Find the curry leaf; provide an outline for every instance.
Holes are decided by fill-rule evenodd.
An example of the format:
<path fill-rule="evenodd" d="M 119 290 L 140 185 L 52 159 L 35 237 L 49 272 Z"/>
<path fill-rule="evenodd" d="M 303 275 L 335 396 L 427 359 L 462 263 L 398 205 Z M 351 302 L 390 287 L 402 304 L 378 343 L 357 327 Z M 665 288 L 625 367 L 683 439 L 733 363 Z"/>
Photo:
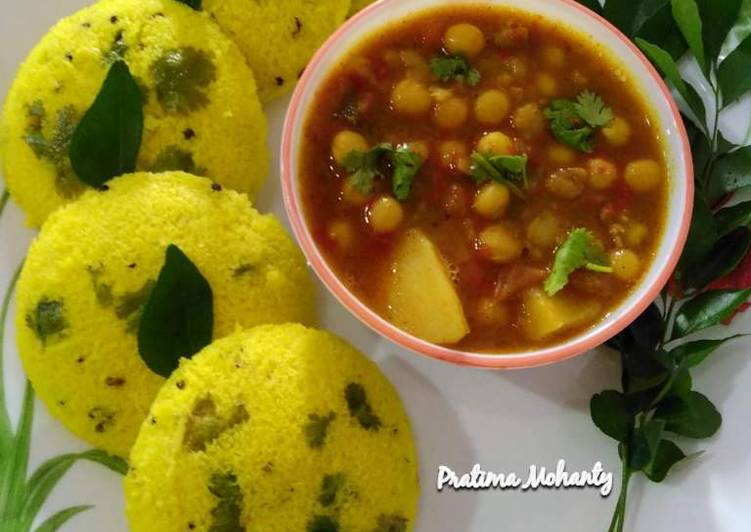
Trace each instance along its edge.
<path fill-rule="evenodd" d="M 751 246 L 751 230 L 745 227 L 738 227 L 719 239 L 715 245 L 707 255 L 705 260 L 684 272 L 683 281 L 683 286 L 692 288 L 701 289 L 705 287 L 715 280 L 721 278 L 735 270 L 747 254 Z"/>
<path fill-rule="evenodd" d="M 640 426 L 638 430 L 634 433 L 633 441 L 630 447 L 629 466 L 634 469 L 639 470 L 645 467 L 652 462 L 656 455 L 666 424 L 665 420 L 657 419 L 651 419 Z"/>
<path fill-rule="evenodd" d="M 717 58 L 729 32 L 738 19 L 742 3 L 742 0 L 696 0 L 699 10 L 701 19 L 703 23 L 703 35 L 706 54 L 709 62 L 714 62 Z"/>
<path fill-rule="evenodd" d="M 751 186 L 751 146 L 747 146 L 731 152 L 720 158 L 712 168 L 712 171 L 709 177 L 709 195 L 711 199 L 718 199 L 727 194 Z"/>
<path fill-rule="evenodd" d="M 751 295 L 751 290 L 716 290 L 704 292 L 688 302 L 681 307 L 676 317 L 673 332 L 672 339 L 677 339 L 720 323 L 734 314 L 747 300 Z"/>
<path fill-rule="evenodd" d="M 745 39 L 725 60 L 720 66 L 718 72 L 718 79 L 722 92 L 724 106 L 730 105 L 740 98 L 751 89 L 751 36 Z"/>
<path fill-rule="evenodd" d="M 719 210 L 715 215 L 717 223 L 718 232 L 721 236 L 729 233 L 735 229 L 741 227 L 751 228 L 751 201 L 747 201 Z"/>
<path fill-rule="evenodd" d="M 140 88 L 124 61 L 116 61 L 111 67 L 98 95 L 79 123 L 72 138 L 69 154 L 72 166 L 79 179 L 90 186 L 96 187 L 115 177 L 134 171 L 141 142 L 143 126 L 143 100 Z"/>
<path fill-rule="evenodd" d="M 593 396 L 590 402 L 590 408 L 591 416 L 596 426 L 606 435 L 618 441 L 626 441 L 629 431 L 633 423 L 633 419 L 628 410 L 626 400 L 622 393 L 612 390 L 608 390 Z"/>
<path fill-rule="evenodd" d="M 678 68 L 677 64 L 668 52 L 658 46 L 643 39 L 636 39 L 636 43 L 647 56 L 658 68 L 667 80 L 678 92 L 698 119 L 703 123 L 706 118 L 706 110 L 701 98 L 693 87 L 684 81 Z"/>
<path fill-rule="evenodd" d="M 666 421 L 665 430 L 690 438 L 700 439 L 712 437 L 719 429 L 722 423 L 722 416 L 708 398 L 696 391 L 692 391 L 684 397 L 669 396 L 657 408 L 655 417 Z"/>
<path fill-rule="evenodd" d="M 677 464 L 686 459 L 686 455 L 676 444 L 669 440 L 662 440 L 659 444 L 656 454 L 652 462 L 645 467 L 643 471 L 648 478 L 654 482 L 658 483 L 663 481 L 671 469 Z"/>
<path fill-rule="evenodd" d="M 704 47 L 702 21 L 700 17 L 699 10 L 695 0 L 671 0 L 671 4 L 673 16 L 699 65 L 706 74 L 709 67 L 706 59 Z"/>
<path fill-rule="evenodd" d="M 603 10 L 602 6 L 599 0 L 576 0 L 581 4 L 585 6 L 591 10 L 599 14 L 602 14 Z"/>
<path fill-rule="evenodd" d="M 717 224 L 711 210 L 704 199 L 700 194 L 696 194 L 694 200 L 693 215 L 686 244 L 681 257 L 680 264 L 680 277 L 682 281 L 685 275 L 684 272 L 701 267 L 702 262 L 707 255 L 714 246 L 718 238 Z"/>
<path fill-rule="evenodd" d="M 737 335 L 723 339 L 707 340 L 700 340 L 679 345 L 670 351 L 670 355 L 677 365 L 689 369 L 699 365 L 706 360 L 707 357 L 713 353 L 726 342 L 738 338 L 743 337 L 743 335 Z"/>
<path fill-rule="evenodd" d="M 176 245 L 172 244 L 167 248 L 165 262 L 143 311 L 138 331 L 138 346 L 140 355 L 148 367 L 154 372 L 167 378 L 178 366 L 181 358 L 190 358 L 211 342 L 213 331 L 213 295 L 211 287 L 198 269 Z"/>

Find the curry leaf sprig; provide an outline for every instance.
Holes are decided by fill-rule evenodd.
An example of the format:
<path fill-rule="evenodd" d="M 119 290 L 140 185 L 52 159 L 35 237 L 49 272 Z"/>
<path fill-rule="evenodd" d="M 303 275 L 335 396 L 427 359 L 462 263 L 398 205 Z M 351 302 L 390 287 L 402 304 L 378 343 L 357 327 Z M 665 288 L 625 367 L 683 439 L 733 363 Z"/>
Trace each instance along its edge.
<path fill-rule="evenodd" d="M 392 169 L 392 191 L 395 198 L 404 202 L 410 195 L 413 183 L 424 162 L 421 156 L 414 151 L 409 144 L 402 144 L 396 147 L 389 143 L 382 143 L 366 151 L 352 151 L 344 158 L 343 167 L 351 174 L 349 178 L 351 183 L 357 190 L 366 195 L 371 194 L 374 188 L 376 178 L 385 178 L 384 166 L 388 164 Z"/>
<path fill-rule="evenodd" d="M 593 421 L 602 432 L 617 441 L 622 468 L 620 493 L 608 531 L 624 531 L 630 481 L 640 473 L 655 482 L 662 482 L 675 466 L 697 455 L 683 451 L 674 438 L 706 439 L 718 433 L 723 417 L 708 397 L 694 390 L 690 370 L 707 361 L 723 344 L 739 336 L 722 337 L 720 327 L 742 309 L 751 295 L 751 264 L 748 259 L 751 246 L 751 202 L 732 203 L 734 193 L 751 186 L 751 147 L 730 144 L 718 128 L 723 111 L 751 90 L 751 36 L 751 0 L 638 0 L 634 1 L 608 0 L 602 5 L 594 0 L 579 1 L 601 13 L 633 39 L 661 72 L 679 100 L 691 143 L 696 182 L 694 213 L 688 239 L 678 267 L 659 301 L 609 344 L 619 352 L 622 367 L 621 390 L 608 390 L 593 396 L 590 405 Z M 682 77 L 679 60 L 687 50 L 704 77 L 703 84 L 710 89 L 714 105 L 707 108 L 695 88 Z M 692 334 L 711 331 L 721 336 L 716 339 L 697 339 Z"/>
<path fill-rule="evenodd" d="M 31 532 L 33 524 L 47 499 L 64 475 L 79 461 L 88 461 L 100 464 L 122 475 L 127 472 L 128 466 L 125 461 L 98 450 L 67 454 L 54 457 L 41 464 L 29 478 L 28 469 L 34 411 L 34 392 L 27 381 L 18 423 L 14 431 L 5 402 L 4 383 L 2 369 L 4 336 L 10 302 L 20 271 L 20 267 L 11 281 L 0 308 L 0 485 L 4 487 L 0 492 L 0 531 Z M 87 505 L 69 507 L 55 513 L 33 530 L 37 532 L 55 532 L 72 518 L 92 507 Z"/>

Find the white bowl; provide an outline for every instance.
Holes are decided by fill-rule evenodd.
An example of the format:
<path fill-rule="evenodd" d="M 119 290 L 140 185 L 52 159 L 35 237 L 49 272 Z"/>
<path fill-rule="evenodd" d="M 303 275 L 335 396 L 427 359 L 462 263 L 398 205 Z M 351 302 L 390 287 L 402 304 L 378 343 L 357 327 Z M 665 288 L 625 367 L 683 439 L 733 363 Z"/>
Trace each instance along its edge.
<path fill-rule="evenodd" d="M 679 111 L 666 85 L 649 61 L 629 39 L 607 21 L 572 0 L 382 0 L 365 9 L 347 22 L 323 45 L 308 65 L 294 93 L 285 122 L 281 152 L 282 182 L 286 208 L 295 234 L 314 271 L 340 302 L 369 327 L 398 344 L 417 353 L 457 364 L 498 369 L 537 366 L 560 361 L 585 352 L 607 341 L 632 323 L 655 299 L 668 281 L 678 261 L 688 233 L 693 203 L 693 171 L 690 146 Z M 494 354 L 469 352 L 426 342 L 403 331 L 386 321 L 357 298 L 334 273 L 314 241 L 306 223 L 301 202 L 298 175 L 298 164 L 304 127 L 312 102 L 321 86 L 347 53 L 379 30 L 418 13 L 433 8 L 463 5 L 508 7 L 542 16 L 581 34 L 600 46 L 620 64 L 634 86 L 651 105 L 662 139 L 669 171 L 668 209 L 663 236 L 649 270 L 639 284 L 625 300 L 598 324 L 576 336 L 553 346 L 517 353 Z"/>

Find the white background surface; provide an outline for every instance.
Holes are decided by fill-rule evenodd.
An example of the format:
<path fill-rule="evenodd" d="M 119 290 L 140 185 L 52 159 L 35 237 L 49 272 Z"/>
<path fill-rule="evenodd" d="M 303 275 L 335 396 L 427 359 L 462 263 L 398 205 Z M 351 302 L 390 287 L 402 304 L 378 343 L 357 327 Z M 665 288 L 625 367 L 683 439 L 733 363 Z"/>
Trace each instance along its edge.
<path fill-rule="evenodd" d="M 566 458 L 570 469 L 589 469 L 596 460 L 619 477 L 616 445 L 598 432 L 589 419 L 588 404 L 591 394 L 617 385 L 619 368 L 614 354 L 601 349 L 557 366 L 507 373 L 496 373 L 455 367 L 416 357 L 380 339 L 348 314 L 320 288 L 320 305 L 323 324 L 372 356 L 398 388 L 414 424 L 421 464 L 422 491 L 417 532 L 535 532 L 545 530 L 560 532 L 606 532 L 617 495 L 616 488 L 609 499 L 602 499 L 596 490 L 516 492 L 435 492 L 435 477 L 439 463 L 466 472 L 478 461 L 488 471 L 515 472 L 525 478 L 531 463 L 553 467 L 559 458 Z M 649 484 L 640 476 L 633 481 L 627 530 L 643 532 L 746 532 L 751 529 L 751 463 L 749 409 L 751 405 L 751 367 L 747 342 L 738 342 L 721 350 L 695 374 L 694 387 L 709 396 L 723 412 L 725 424 L 717 437 L 702 444 L 709 452 L 676 472 L 662 485 Z M 66 506 L 95 503 L 96 508 L 73 519 L 62 530 L 66 532 L 126 532 L 120 477 L 99 466 L 81 462 L 64 478 L 42 511 L 43 518 Z M 0 97 L 4 98 L 16 69 L 32 46 L 57 20 L 87 3 L 83 0 L 0 0 Z M 33 233 L 23 227 L 20 211 L 11 202 L 0 222 L 0 294 L 25 254 Z M 37 402 L 31 469 L 48 457 L 87 447 L 67 433 Z M 6 340 L 7 396 L 14 418 L 20 404 L 24 379 L 18 363 L 12 324 L 9 319 Z M 257 203 L 259 210 L 276 212 L 286 224 L 275 169 Z M 271 126 L 272 168 L 279 169 L 276 156 L 286 101 L 274 103 L 268 110 Z M 751 313 L 738 320 L 733 329 L 751 330 Z M 697 449 L 692 442 L 685 442 L 684 450 Z"/>

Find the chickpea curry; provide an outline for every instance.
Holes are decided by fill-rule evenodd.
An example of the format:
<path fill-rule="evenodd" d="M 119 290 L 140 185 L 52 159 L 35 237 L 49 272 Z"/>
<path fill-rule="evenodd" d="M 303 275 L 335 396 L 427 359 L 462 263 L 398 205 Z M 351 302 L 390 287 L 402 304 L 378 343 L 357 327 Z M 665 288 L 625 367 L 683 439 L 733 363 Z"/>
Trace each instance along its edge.
<path fill-rule="evenodd" d="M 563 342 L 600 322 L 627 297 L 651 264 L 662 233 L 667 201 L 668 175 L 660 133 L 651 119 L 651 109 L 616 62 L 589 40 L 538 16 L 503 8 L 474 6 L 436 9 L 392 26 L 369 38 L 333 70 L 310 106 L 300 157 L 300 183 L 306 219 L 312 234 L 334 271 L 362 301 L 394 325 L 426 341 L 479 352 L 516 352 Z"/>

